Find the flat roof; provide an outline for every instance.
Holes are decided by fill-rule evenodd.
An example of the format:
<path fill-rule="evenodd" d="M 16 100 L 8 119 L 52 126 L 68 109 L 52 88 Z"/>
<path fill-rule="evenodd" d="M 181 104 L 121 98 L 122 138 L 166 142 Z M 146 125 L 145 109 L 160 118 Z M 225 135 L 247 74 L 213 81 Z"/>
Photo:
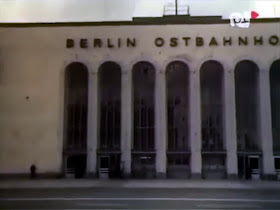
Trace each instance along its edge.
<path fill-rule="evenodd" d="M 0 23 L 0 27 L 64 27 L 75 26 L 73 27 L 94 26 L 111 26 L 134 25 L 160 25 L 195 24 L 229 24 L 231 20 L 227 19 L 222 19 L 222 16 L 197 16 L 181 15 L 176 16 L 172 16 L 154 17 L 139 17 L 135 18 L 131 21 L 115 21 L 93 22 L 51 22 L 45 23 L 41 22 L 35 23 L 26 22 L 18 23 Z M 250 19 L 251 23 L 271 23 L 280 22 L 280 18 L 261 18 L 257 19 Z"/>

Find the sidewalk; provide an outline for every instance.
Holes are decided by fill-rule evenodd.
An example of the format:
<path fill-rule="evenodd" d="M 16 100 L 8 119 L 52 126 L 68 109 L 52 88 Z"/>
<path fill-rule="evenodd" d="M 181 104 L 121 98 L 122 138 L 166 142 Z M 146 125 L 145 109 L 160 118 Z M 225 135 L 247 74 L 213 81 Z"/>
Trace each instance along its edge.
<path fill-rule="evenodd" d="M 280 181 L 245 181 L 217 180 L 187 180 L 189 179 L 181 180 L 171 180 L 167 179 L 163 180 L 112 180 L 86 179 L 40 179 L 36 180 L 23 179 L 19 180 L 0 180 L 0 189 L 14 189 L 37 188 L 45 188 L 43 189 L 52 188 L 206 188 L 229 189 L 280 189 Z"/>

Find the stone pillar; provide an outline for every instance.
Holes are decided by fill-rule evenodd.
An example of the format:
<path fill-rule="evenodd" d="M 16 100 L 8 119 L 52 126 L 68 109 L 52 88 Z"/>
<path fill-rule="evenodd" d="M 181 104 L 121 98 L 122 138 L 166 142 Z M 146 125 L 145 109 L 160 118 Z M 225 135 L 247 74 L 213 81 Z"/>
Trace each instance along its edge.
<path fill-rule="evenodd" d="M 269 71 L 265 70 L 260 70 L 259 77 L 259 104 L 260 102 L 259 111 L 260 133 L 261 146 L 262 150 L 263 158 L 262 157 L 263 163 L 262 162 L 263 171 L 263 177 L 266 178 L 274 178 L 275 174 L 274 162 L 273 151 L 272 125 L 271 118 L 271 111 L 270 86 Z"/>
<path fill-rule="evenodd" d="M 155 140 L 156 152 L 156 167 L 157 177 L 160 178 L 165 178 L 166 176 L 166 166 L 167 162 L 166 155 L 167 130 L 167 113 L 166 106 L 167 108 L 166 93 L 166 85 L 165 72 L 161 70 L 160 71 L 156 71 L 155 94 L 155 131 L 156 136 Z"/>
<path fill-rule="evenodd" d="M 189 122 L 190 128 L 189 127 L 190 134 L 191 157 L 190 164 L 191 168 L 192 178 L 201 178 L 202 165 L 201 148 L 201 106 L 200 81 L 199 70 L 197 71 L 190 71 L 190 84 L 190 88 L 189 92 L 190 98 L 189 102 L 190 112 L 189 110 L 190 116 L 190 124 Z"/>
<path fill-rule="evenodd" d="M 124 173 L 125 177 L 130 177 L 131 171 L 131 154 L 132 132 L 132 71 L 126 71 L 126 70 L 122 72 L 121 89 L 121 154 L 121 158 L 124 169 Z"/>
<path fill-rule="evenodd" d="M 237 158 L 237 144 L 236 123 L 236 113 L 235 92 L 234 71 L 235 70 L 225 70 L 224 75 L 224 129 L 225 147 L 227 152 L 226 157 L 226 164 L 227 174 L 228 178 L 237 178 L 238 173 Z"/>
<path fill-rule="evenodd" d="M 88 99 L 88 115 L 87 136 L 87 175 L 90 177 L 96 177 L 97 158 L 97 154 L 98 132 L 98 73 L 96 72 L 90 72 L 89 75 Z"/>

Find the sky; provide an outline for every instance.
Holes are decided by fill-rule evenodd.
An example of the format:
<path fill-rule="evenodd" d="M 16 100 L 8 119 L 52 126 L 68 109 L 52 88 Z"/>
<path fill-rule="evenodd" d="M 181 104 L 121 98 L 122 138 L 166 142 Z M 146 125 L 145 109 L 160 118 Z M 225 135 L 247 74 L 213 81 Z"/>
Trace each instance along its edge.
<path fill-rule="evenodd" d="M 0 22 L 68 22 L 91 21 L 109 21 L 132 20 L 133 17 L 149 17 L 154 16 L 159 17 L 163 15 L 165 6 L 170 2 L 175 2 L 175 0 L 0 0 Z M 179 4 L 187 4 L 190 9 L 190 14 L 193 16 L 203 16 L 220 15 L 224 18 L 229 18 L 230 14 L 236 12 L 242 13 L 254 10 L 260 14 L 260 17 L 280 17 L 280 0 L 178 0 Z"/>

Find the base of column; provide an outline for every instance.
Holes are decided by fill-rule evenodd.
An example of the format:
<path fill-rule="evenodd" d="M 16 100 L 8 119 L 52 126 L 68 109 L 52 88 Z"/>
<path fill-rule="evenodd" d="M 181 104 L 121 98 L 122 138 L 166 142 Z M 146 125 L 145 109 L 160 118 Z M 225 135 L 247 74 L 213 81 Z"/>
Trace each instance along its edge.
<path fill-rule="evenodd" d="M 227 174 L 227 179 L 232 180 L 238 180 L 239 179 L 237 174 Z"/>
<path fill-rule="evenodd" d="M 123 173 L 121 178 L 123 179 L 127 179 L 131 178 L 131 174 L 129 173 Z"/>
<path fill-rule="evenodd" d="M 191 179 L 201 179 L 202 178 L 201 173 L 192 173 L 191 175 Z"/>
<path fill-rule="evenodd" d="M 277 180 L 278 178 L 276 174 L 263 174 L 262 177 L 263 180 L 272 180 L 270 181 L 274 180 Z"/>
<path fill-rule="evenodd" d="M 166 173 L 158 172 L 157 175 L 157 179 L 166 179 L 167 175 L 166 177 Z"/>
<path fill-rule="evenodd" d="M 94 172 L 89 172 L 86 174 L 86 178 L 97 178 L 97 174 Z"/>

